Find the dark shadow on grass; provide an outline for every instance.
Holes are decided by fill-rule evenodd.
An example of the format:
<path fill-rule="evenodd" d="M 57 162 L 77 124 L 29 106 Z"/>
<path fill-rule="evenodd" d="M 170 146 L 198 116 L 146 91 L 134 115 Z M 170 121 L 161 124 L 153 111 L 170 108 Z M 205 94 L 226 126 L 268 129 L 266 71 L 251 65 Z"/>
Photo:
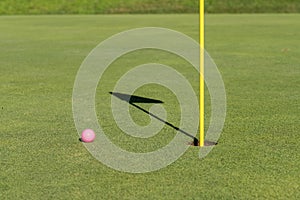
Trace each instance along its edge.
<path fill-rule="evenodd" d="M 150 112 L 135 104 L 136 103 L 163 103 L 163 101 L 153 99 L 142 97 L 131 95 L 113 92 L 108 92 L 112 95 L 124 101 L 125 101 L 131 105 L 147 114 L 156 119 L 167 125 L 172 128 L 180 132 L 193 139 L 192 145 L 197 146 L 198 146 L 199 142 L 197 138 L 183 130 L 177 127 L 171 123 L 164 120 Z"/>
<path fill-rule="evenodd" d="M 112 95 L 120 99 L 129 103 L 164 103 L 163 101 L 159 100 L 152 99 L 138 96 L 125 94 L 113 92 L 108 92 Z"/>

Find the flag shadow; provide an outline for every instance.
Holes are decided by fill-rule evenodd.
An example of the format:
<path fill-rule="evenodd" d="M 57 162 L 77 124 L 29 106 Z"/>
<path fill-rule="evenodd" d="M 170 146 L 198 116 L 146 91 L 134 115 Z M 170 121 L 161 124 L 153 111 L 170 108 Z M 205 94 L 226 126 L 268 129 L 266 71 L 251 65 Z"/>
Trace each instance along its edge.
<path fill-rule="evenodd" d="M 112 95 L 120 99 L 121 100 L 125 101 L 134 107 L 138 109 L 152 117 L 160 121 L 170 127 L 189 137 L 193 139 L 193 141 L 190 145 L 197 146 L 199 145 L 199 141 L 197 138 L 183 130 L 177 127 L 171 123 L 164 120 L 158 116 L 154 114 L 135 104 L 136 103 L 155 103 L 159 104 L 160 103 L 164 103 L 163 101 L 154 99 L 137 96 L 114 92 L 108 92 Z"/>

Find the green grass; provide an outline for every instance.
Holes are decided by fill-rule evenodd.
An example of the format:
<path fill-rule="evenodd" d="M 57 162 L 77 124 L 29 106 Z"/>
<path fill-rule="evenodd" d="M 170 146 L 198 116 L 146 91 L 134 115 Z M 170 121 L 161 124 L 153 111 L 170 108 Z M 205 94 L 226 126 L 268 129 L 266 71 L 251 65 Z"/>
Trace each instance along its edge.
<path fill-rule="evenodd" d="M 132 13 L 199 13 L 199 0 L 122 0 L 62 0 L 58 1 L 48 0 L 0 0 L 0 15 L 33 14 L 33 15 L 40 14 L 87 14 Z M 207 13 L 300 13 L 300 4 L 298 0 L 250 0 L 252 1 L 244 0 L 205 0 L 205 8 Z"/>
<path fill-rule="evenodd" d="M 178 30 L 198 40 L 198 15 L 124 15 L 76 16 L 0 16 L 0 113 L 1 118 L 0 135 L 0 199 L 7 199 L 244 199 L 299 199 L 299 167 L 300 163 L 299 154 L 299 101 L 300 97 L 299 86 L 300 74 L 299 61 L 299 25 L 300 15 L 273 15 L 206 15 L 206 48 L 214 59 L 222 74 L 227 94 L 227 119 L 219 143 L 205 159 L 198 160 L 198 148 L 190 148 L 181 158 L 171 165 L 161 170 L 145 174 L 132 174 L 115 171 L 102 164 L 92 157 L 78 139 L 72 116 L 72 90 L 77 71 L 82 61 L 97 44 L 113 34 L 132 28 L 148 26 L 158 26 Z M 184 61 L 167 54 L 155 51 L 144 51 L 127 55 L 116 61 L 106 73 L 103 84 L 99 84 L 96 101 L 99 119 L 111 133 L 110 138 L 121 146 L 130 150 L 143 150 L 138 142 L 132 138 L 123 136 L 112 121 L 107 107 L 108 93 L 119 76 L 131 66 L 157 57 L 156 61 L 172 65 L 186 75 L 196 88 L 198 79 Z M 165 101 L 165 108 L 169 111 L 176 102 L 170 92 L 156 86 L 145 87 L 137 91 L 137 95 L 148 95 Z M 152 150 L 167 143 L 175 132 L 166 126 L 163 132 L 152 139 L 154 143 L 145 141 L 145 151 Z M 149 118 L 143 113 L 131 110 L 134 119 L 141 124 L 149 122 Z M 168 120 L 177 123 L 179 118 L 176 114 L 170 114 Z M 115 70 L 120 63 L 125 64 L 121 71 Z M 157 92 L 150 91 L 149 87 L 156 88 Z M 166 138 L 160 134 L 167 134 Z"/>
<path fill-rule="evenodd" d="M 26 1 L 20 0 L 2 0 L 0 3 L 0 14 L 68 14 L 93 14 L 126 13 L 196 13 L 198 10 L 198 0 L 142 0 L 144 1 L 136 0 L 76 0 L 72 1 L 66 0 L 59 1 L 45 0 L 30 0 Z"/>
<path fill-rule="evenodd" d="M 283 1 L 279 0 L 250 0 L 252 1 L 244 0 L 221 0 L 223 1 L 215 0 L 205 0 L 205 2 L 206 12 L 211 13 L 299 13 L 300 9 L 300 4 L 298 0 L 287 0 Z"/>

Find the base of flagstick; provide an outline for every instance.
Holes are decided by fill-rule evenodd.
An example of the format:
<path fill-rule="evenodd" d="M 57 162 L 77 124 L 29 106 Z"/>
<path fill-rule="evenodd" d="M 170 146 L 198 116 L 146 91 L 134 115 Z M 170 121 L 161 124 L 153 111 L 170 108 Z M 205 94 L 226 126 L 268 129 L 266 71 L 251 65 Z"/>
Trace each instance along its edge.
<path fill-rule="evenodd" d="M 214 146 L 218 144 L 217 142 L 208 141 L 204 141 L 204 146 Z M 194 146 L 201 146 L 199 144 L 199 140 L 196 138 L 195 137 L 193 141 L 189 143 L 189 145 Z"/>

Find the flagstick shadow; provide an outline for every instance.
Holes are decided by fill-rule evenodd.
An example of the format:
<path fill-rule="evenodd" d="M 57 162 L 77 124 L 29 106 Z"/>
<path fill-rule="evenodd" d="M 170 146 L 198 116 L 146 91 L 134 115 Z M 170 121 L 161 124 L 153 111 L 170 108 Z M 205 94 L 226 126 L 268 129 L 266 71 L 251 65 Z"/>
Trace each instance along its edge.
<path fill-rule="evenodd" d="M 112 95 L 124 101 L 125 101 L 131 105 L 145 113 L 158 120 L 170 127 L 189 137 L 193 139 L 192 145 L 197 146 L 199 145 L 199 142 L 197 138 L 183 130 L 177 127 L 171 123 L 166 121 L 154 114 L 135 104 L 136 103 L 163 103 L 163 101 L 153 99 L 142 97 L 131 95 L 113 92 L 108 92 Z"/>

